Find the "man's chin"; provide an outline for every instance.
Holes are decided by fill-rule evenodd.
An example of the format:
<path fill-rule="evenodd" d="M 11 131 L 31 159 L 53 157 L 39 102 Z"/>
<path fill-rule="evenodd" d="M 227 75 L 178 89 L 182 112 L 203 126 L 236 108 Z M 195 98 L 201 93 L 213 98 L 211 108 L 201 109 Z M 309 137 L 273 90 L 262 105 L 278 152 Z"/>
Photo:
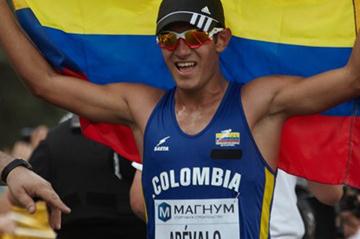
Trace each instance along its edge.
<path fill-rule="evenodd" d="M 180 81 L 177 82 L 177 88 L 181 90 L 186 92 L 190 92 L 198 90 L 200 88 L 198 84 L 195 82 L 198 82 L 194 79 L 190 80 L 186 80 Z"/>

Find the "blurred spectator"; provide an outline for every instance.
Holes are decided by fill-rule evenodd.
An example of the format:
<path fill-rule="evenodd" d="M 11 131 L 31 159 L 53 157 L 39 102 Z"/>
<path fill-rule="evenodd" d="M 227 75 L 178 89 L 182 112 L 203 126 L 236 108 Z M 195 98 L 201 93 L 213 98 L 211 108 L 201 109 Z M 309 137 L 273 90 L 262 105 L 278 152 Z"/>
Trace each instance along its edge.
<path fill-rule="evenodd" d="M 337 217 L 335 207 L 330 205 L 327 205 L 318 200 L 314 197 L 312 197 L 308 200 L 313 210 L 315 218 L 315 239 L 335 239 L 337 238 L 336 217 Z"/>
<path fill-rule="evenodd" d="M 48 129 L 45 125 L 41 125 L 37 127 L 33 129 L 34 128 L 23 128 L 21 131 L 21 136 L 20 138 L 14 145 L 11 152 L 11 155 L 17 158 L 28 160 L 30 156 L 34 149 L 38 146 L 41 141 L 45 139 L 46 135 L 47 135 Z"/>
<path fill-rule="evenodd" d="M 24 209 L 12 207 L 6 195 L 6 187 L 2 187 L 1 190 L 4 193 L 0 194 L 0 235 L 3 234 L 0 238 L 3 239 L 22 239 L 51 238 L 55 238 L 55 234 L 48 224 L 48 215 L 45 204 L 41 202 L 37 203 L 37 212 L 34 214 L 30 214 Z M 14 145 L 10 153 L 13 157 L 28 160 L 33 151 L 46 136 L 48 131 L 46 126 L 41 125 L 35 128 L 22 128 L 20 138 Z"/>
<path fill-rule="evenodd" d="M 271 238 L 276 239 L 299 239 L 303 238 L 310 239 L 328 239 L 335 238 L 335 215 L 328 215 L 329 210 L 322 210 L 323 213 L 327 213 L 325 218 L 320 216 L 318 212 L 320 206 L 333 209 L 334 208 L 323 204 L 334 205 L 341 200 L 343 192 L 342 186 L 338 185 L 327 185 L 305 180 L 300 180 L 296 177 L 285 172 L 279 169 L 277 175 L 274 193 L 273 205 L 271 213 L 270 228 Z M 297 187 L 302 189 L 301 194 L 297 195 L 295 190 L 298 182 L 303 182 L 303 185 Z M 319 207 L 314 207 L 314 200 L 318 203 L 318 200 L 322 202 Z M 323 226 L 327 227 L 327 231 L 320 230 Z M 312 200 L 314 195 L 317 199 Z"/>
<path fill-rule="evenodd" d="M 0 186 L 0 238 L 2 238 L 2 235 L 5 233 L 13 233 L 16 227 L 16 226 L 15 222 L 11 219 L 11 217 L 9 213 L 11 208 L 11 205 L 6 196 L 4 196 L 6 189 L 6 187 L 4 186 Z"/>
<path fill-rule="evenodd" d="M 342 231 L 344 235 L 344 238 L 349 239 L 360 239 L 360 207 L 359 194 L 356 190 L 348 189 L 346 195 L 343 199 L 340 204 L 340 215 L 339 213 L 340 224 Z"/>
<path fill-rule="evenodd" d="M 4 235 L 0 238 L 3 239 L 54 239 L 55 235 L 54 231 L 50 228 L 48 220 L 48 215 L 45 203 L 41 202 L 38 202 L 36 208 L 37 206 L 37 211 L 33 214 L 29 214 L 25 209 L 14 207 L 11 210 L 6 216 L 8 220 L 11 220 L 10 226 L 13 225 L 13 227 L 9 230 L 4 231 Z"/>
<path fill-rule="evenodd" d="M 39 125 L 41 126 L 37 126 L 32 132 L 30 138 L 30 144 L 33 150 L 38 146 L 41 141 L 45 139 L 48 133 L 48 127 L 47 127 L 43 125 Z"/>
<path fill-rule="evenodd" d="M 15 223 L 11 218 L 9 213 L 11 209 L 11 205 L 6 196 L 2 196 L 5 194 L 6 188 L 5 186 L 0 186 L 0 237 L 1 239 L 1 235 L 5 233 L 13 233 L 15 229 Z"/>
<path fill-rule="evenodd" d="M 4 197 L 5 191 L 6 193 L 7 187 L 5 186 L 0 186 L 0 215 L 6 213 L 10 210 L 11 206 L 11 205 L 8 200 L 7 197 Z"/>
<path fill-rule="evenodd" d="M 36 148 L 29 161 L 37 173 L 49 181 L 62 199 L 73 211 L 69 214 L 63 216 L 61 229 L 58 233 L 57 238 L 62 239 L 97 238 L 115 239 L 137 238 L 145 238 L 145 224 L 133 215 L 129 205 L 129 190 L 134 175 L 134 171 L 129 162 L 120 157 L 107 147 L 85 138 L 81 133 L 78 118 L 74 116 L 50 131 L 46 139 Z"/>
<path fill-rule="evenodd" d="M 27 160 L 31 154 L 33 149 L 29 143 L 22 141 L 16 141 L 14 145 L 11 152 L 11 155 L 15 157 L 15 158 L 19 158 Z"/>
<path fill-rule="evenodd" d="M 0 237 L 1 239 L 1 235 L 5 233 L 13 233 L 15 231 L 16 225 L 14 221 L 12 219 L 10 214 L 8 213 L 4 214 L 0 214 Z"/>

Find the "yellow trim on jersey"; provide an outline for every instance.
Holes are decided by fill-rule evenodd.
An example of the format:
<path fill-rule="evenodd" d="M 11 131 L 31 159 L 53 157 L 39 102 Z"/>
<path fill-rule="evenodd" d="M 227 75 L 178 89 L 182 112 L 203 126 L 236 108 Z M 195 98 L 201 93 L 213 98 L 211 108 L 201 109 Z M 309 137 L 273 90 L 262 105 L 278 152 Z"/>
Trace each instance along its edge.
<path fill-rule="evenodd" d="M 265 169 L 265 184 L 264 195 L 263 199 L 261 216 L 260 229 L 260 233 L 259 238 L 262 239 L 267 239 L 269 234 L 269 227 L 270 213 L 273 194 L 275 181 L 274 178 L 275 177 L 266 167 Z"/>

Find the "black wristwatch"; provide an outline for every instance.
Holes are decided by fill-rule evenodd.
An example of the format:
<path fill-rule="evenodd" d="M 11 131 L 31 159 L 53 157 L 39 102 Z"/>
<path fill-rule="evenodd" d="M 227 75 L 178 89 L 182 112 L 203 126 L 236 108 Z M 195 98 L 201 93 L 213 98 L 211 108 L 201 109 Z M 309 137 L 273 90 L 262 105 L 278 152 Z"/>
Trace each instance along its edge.
<path fill-rule="evenodd" d="M 30 170 L 32 170 L 32 165 L 31 167 L 30 163 L 25 160 L 21 159 L 16 159 L 12 161 L 7 165 L 6 165 L 1 173 L 1 181 L 5 183 L 6 184 L 7 177 L 10 172 L 17 167 L 21 166 L 26 168 Z"/>

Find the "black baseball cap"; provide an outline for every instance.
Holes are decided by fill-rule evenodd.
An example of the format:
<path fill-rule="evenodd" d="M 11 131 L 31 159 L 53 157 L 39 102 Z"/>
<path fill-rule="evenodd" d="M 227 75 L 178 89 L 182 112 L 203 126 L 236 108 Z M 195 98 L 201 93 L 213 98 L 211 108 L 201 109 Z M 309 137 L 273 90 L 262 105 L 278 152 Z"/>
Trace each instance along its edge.
<path fill-rule="evenodd" d="M 225 21 L 223 8 L 220 0 L 163 0 L 159 8 L 157 21 L 156 34 L 162 31 L 164 27 L 165 27 L 172 23 L 179 22 L 187 22 L 191 24 L 204 31 L 209 32 L 215 27 L 225 27 Z"/>

